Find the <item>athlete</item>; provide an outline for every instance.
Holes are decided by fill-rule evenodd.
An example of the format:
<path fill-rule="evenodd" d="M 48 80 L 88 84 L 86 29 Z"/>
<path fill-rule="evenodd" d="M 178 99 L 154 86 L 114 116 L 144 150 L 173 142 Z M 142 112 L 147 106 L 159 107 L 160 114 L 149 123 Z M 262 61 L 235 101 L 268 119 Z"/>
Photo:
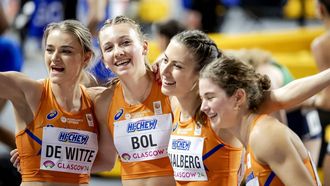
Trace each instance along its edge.
<path fill-rule="evenodd" d="M 161 93 L 161 86 L 155 80 L 146 60 L 147 55 L 148 45 L 144 39 L 139 26 L 132 20 L 124 16 L 118 16 L 113 19 L 107 20 L 99 32 L 99 41 L 103 60 L 106 67 L 116 74 L 119 78 L 109 83 L 115 88 L 108 88 L 96 97 L 95 102 L 96 116 L 101 123 L 106 122 L 113 139 L 121 164 L 121 176 L 123 185 L 145 186 L 158 185 L 175 185 L 173 177 L 173 172 L 166 152 L 171 128 L 172 117 L 169 98 Z"/>
<path fill-rule="evenodd" d="M 169 155 L 174 172 L 174 176 L 176 180 L 176 185 L 238 185 L 240 181 L 238 174 L 242 158 L 242 152 L 241 145 L 238 141 L 225 131 L 213 127 L 207 117 L 200 112 L 200 106 L 201 102 L 198 92 L 198 73 L 204 66 L 222 55 L 214 43 L 207 35 L 200 31 L 195 30 L 182 32 L 174 36 L 165 51 L 161 60 L 160 71 L 162 82 L 162 92 L 167 95 L 179 101 L 175 108 L 173 125 L 168 150 Z"/>
<path fill-rule="evenodd" d="M 200 95 L 202 99 L 202 104 L 201 109 L 210 119 L 212 124 L 228 130 L 232 134 L 237 137 L 246 149 L 246 174 L 245 181 L 247 185 L 269 185 L 273 186 L 286 185 L 320 185 L 316 170 L 310 155 L 297 135 L 292 132 L 287 126 L 283 125 L 276 119 L 263 113 L 263 103 L 270 87 L 270 81 L 267 76 L 256 73 L 253 68 L 236 59 L 224 57 L 213 62 L 203 69 L 200 75 L 199 85 Z M 325 83 L 329 83 L 330 70 L 316 76 Z M 313 84 L 312 77 L 308 77 L 309 83 Z M 307 89 L 310 85 L 305 85 Z"/>
<path fill-rule="evenodd" d="M 49 77 L 43 80 L 33 80 L 18 72 L 0 72 L 0 78 L 1 98 L 10 100 L 14 107 L 17 121 L 16 124 L 16 143 L 19 155 L 20 165 L 22 177 L 22 185 L 87 185 L 89 181 L 91 169 L 98 152 L 98 138 L 102 141 L 103 137 L 98 135 L 99 131 L 98 124 L 94 116 L 92 102 L 84 87 L 79 85 L 83 70 L 93 56 L 93 52 L 91 49 L 91 35 L 87 28 L 77 21 L 67 20 L 62 22 L 49 24 L 44 33 L 44 44 L 45 48 L 44 59 L 49 72 Z M 113 167 L 113 160 L 105 162 L 103 158 L 102 162 L 109 167 Z M 107 139 L 104 143 L 111 147 L 110 141 Z M 110 151 L 108 156 L 111 157 Z"/>

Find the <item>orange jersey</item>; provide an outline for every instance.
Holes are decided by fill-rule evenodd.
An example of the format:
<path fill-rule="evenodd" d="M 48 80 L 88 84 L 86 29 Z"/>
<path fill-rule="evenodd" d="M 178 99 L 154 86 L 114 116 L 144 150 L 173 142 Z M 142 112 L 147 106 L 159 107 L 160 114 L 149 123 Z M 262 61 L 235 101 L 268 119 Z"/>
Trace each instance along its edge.
<path fill-rule="evenodd" d="M 249 144 L 246 151 L 246 171 L 245 175 L 246 175 L 245 181 L 246 183 L 253 179 L 257 179 L 259 184 L 259 185 L 272 186 L 284 186 L 284 185 L 281 181 L 271 169 L 268 165 L 265 165 L 258 162 L 255 158 L 255 156 Z M 318 181 L 318 177 L 316 177 L 316 173 L 317 174 L 314 170 L 310 157 L 309 157 L 304 160 L 304 164 L 314 179 L 316 184 Z M 257 123 L 258 119 L 263 118 L 261 117 L 265 115 L 260 115 L 255 118 L 253 122 L 254 122 L 252 127 Z M 251 130 L 252 132 L 253 128 Z"/>
<path fill-rule="evenodd" d="M 63 111 L 57 103 L 55 98 L 51 90 L 50 82 L 47 78 L 44 82 L 44 88 L 38 110 L 32 122 L 28 124 L 25 130 L 19 132 L 16 136 L 16 143 L 20 158 L 21 173 L 23 182 L 54 182 L 77 183 L 89 183 L 90 174 L 81 174 L 55 171 L 41 170 L 42 162 L 41 164 L 42 154 L 42 143 L 44 143 L 43 139 L 45 139 L 43 135 L 44 128 L 48 128 L 57 129 L 57 126 L 61 130 L 71 130 L 73 129 L 92 132 L 92 134 L 97 134 L 98 130 L 96 121 L 93 115 L 92 103 L 90 99 L 82 88 L 81 109 L 80 113 L 73 114 Z M 49 139 L 55 143 L 61 138 L 59 137 Z M 96 156 L 96 152 L 91 156 Z M 60 152 L 56 155 L 60 157 Z M 63 169 L 70 167 L 67 167 L 62 166 Z M 87 138 L 84 142 L 87 142 Z M 59 152 L 58 148 L 56 152 Z M 76 167 L 71 167 L 72 168 L 78 168 Z"/>
<path fill-rule="evenodd" d="M 171 129 L 172 120 L 170 102 L 167 96 L 163 95 L 161 92 L 161 86 L 154 80 L 151 91 L 147 99 L 142 104 L 132 105 L 127 104 L 124 99 L 121 83 L 118 82 L 115 89 L 113 99 L 108 112 L 108 123 L 110 131 L 114 138 L 114 143 L 121 161 L 121 175 L 123 180 L 145 178 L 163 176 L 173 176 L 173 171 L 171 167 L 169 159 L 167 155 L 167 147 Z M 163 149 L 153 150 L 147 151 L 150 149 L 158 148 L 159 143 L 163 143 Z M 166 122 L 160 118 L 158 117 L 165 117 L 167 118 Z M 152 156 L 161 156 L 161 158 L 152 158 Z"/>
<path fill-rule="evenodd" d="M 238 173 L 242 160 L 242 150 L 225 144 L 212 129 L 208 118 L 204 124 L 205 125 L 197 125 L 195 119 L 191 119 L 185 122 L 180 122 L 180 110 L 176 109 L 174 116 L 174 124 L 169 146 L 169 154 L 174 171 L 174 175 L 176 180 L 177 185 L 201 186 L 202 185 L 214 186 L 223 185 L 231 185 L 233 186 L 238 185 Z M 194 145 L 194 141 L 196 141 L 201 140 L 201 142 Z M 193 153 L 199 151 L 200 151 L 200 155 Z M 188 152 L 188 154 L 182 153 L 182 151 Z M 192 171 L 194 168 L 197 171 Z"/>

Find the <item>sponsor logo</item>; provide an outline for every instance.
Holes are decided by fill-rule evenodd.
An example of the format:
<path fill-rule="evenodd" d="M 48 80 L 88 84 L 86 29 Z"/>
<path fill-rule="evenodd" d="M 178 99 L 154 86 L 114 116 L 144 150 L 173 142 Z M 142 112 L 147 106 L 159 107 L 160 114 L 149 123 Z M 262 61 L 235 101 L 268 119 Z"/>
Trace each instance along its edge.
<path fill-rule="evenodd" d="M 183 150 L 189 150 L 191 143 L 190 141 L 182 139 L 177 139 L 179 140 L 173 140 L 172 143 L 172 149 Z"/>
<path fill-rule="evenodd" d="M 92 114 L 88 113 L 87 115 L 86 113 L 86 119 L 89 127 L 93 127 L 94 125 L 94 123 Z"/>
<path fill-rule="evenodd" d="M 254 178 L 255 178 L 254 174 L 255 173 L 251 172 L 247 175 L 246 180 L 246 182 L 248 182 Z"/>
<path fill-rule="evenodd" d="M 154 111 L 155 115 L 161 115 L 162 113 L 161 102 L 160 101 L 157 101 L 153 102 Z"/>
<path fill-rule="evenodd" d="M 58 135 L 58 140 L 62 142 L 66 142 L 80 144 L 86 144 L 89 138 L 89 136 L 88 135 L 80 134 L 76 132 L 62 132 L 64 131 L 60 132 L 59 137 Z"/>
<path fill-rule="evenodd" d="M 56 165 L 55 164 L 53 161 L 49 160 L 48 160 L 43 163 L 44 167 L 48 168 L 52 168 Z"/>
<path fill-rule="evenodd" d="M 114 117 L 114 119 L 115 121 L 119 119 L 121 119 L 119 118 L 123 115 L 123 111 L 124 112 L 122 108 L 118 110 Z"/>
<path fill-rule="evenodd" d="M 122 159 L 126 160 L 130 160 L 131 158 L 131 157 L 128 153 L 124 153 L 121 155 Z"/>
<path fill-rule="evenodd" d="M 53 110 L 46 116 L 48 120 L 54 119 L 58 114 L 59 113 L 55 110 Z"/>
<path fill-rule="evenodd" d="M 134 122 L 132 122 L 128 123 L 127 131 L 128 133 L 138 131 L 142 131 L 155 129 L 157 124 L 157 120 L 156 119 L 152 119 L 150 120 L 141 120 Z"/>
<path fill-rule="evenodd" d="M 154 102 L 154 105 L 155 109 L 159 109 L 160 107 L 160 101 L 156 101 L 158 102 Z"/>
<path fill-rule="evenodd" d="M 67 118 L 63 116 L 60 118 L 60 119 L 62 123 L 66 123 L 67 122 Z"/>
<path fill-rule="evenodd" d="M 60 119 L 62 123 L 76 124 L 80 124 L 78 123 L 83 122 L 83 119 L 77 118 L 79 119 L 73 118 L 68 118 L 64 116 L 63 115 Z"/>
<path fill-rule="evenodd" d="M 126 115 L 125 113 L 125 118 L 126 120 L 131 119 L 131 116 L 128 112 Z"/>

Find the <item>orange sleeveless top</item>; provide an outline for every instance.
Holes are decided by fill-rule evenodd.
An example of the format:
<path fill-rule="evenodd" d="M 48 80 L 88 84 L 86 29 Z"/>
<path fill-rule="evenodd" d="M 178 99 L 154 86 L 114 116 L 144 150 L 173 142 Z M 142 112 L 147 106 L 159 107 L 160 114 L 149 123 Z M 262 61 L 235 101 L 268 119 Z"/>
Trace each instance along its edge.
<path fill-rule="evenodd" d="M 202 162 L 204 166 L 205 171 L 207 175 L 207 181 L 176 181 L 176 185 L 179 186 L 189 185 L 190 186 L 208 186 L 229 185 L 233 186 L 238 185 L 238 174 L 239 168 L 242 162 L 242 149 L 229 146 L 222 141 L 220 137 L 215 133 L 211 127 L 210 121 L 207 119 L 204 125 L 200 125 L 196 124 L 195 117 L 185 122 L 180 122 L 180 114 L 181 110 L 177 107 L 174 114 L 173 131 L 171 135 L 170 143 L 174 143 L 176 143 L 172 138 L 172 136 L 176 136 L 180 138 L 178 141 L 186 140 L 188 145 L 190 144 L 189 139 L 184 137 L 197 137 L 204 138 L 204 142 L 202 152 Z M 177 166 L 181 167 L 185 166 L 188 170 L 198 162 L 190 161 L 194 158 L 173 153 L 174 154 L 170 154 L 171 160 L 173 167 Z M 180 174 L 180 171 L 175 171 L 174 167 L 174 175 Z M 191 152 L 194 149 L 186 149 Z M 181 148 L 176 148 L 178 152 Z M 169 146 L 170 149 L 171 144 Z"/>
<path fill-rule="evenodd" d="M 133 149 L 130 154 L 138 153 L 141 148 L 132 148 L 133 145 L 130 140 L 126 143 L 121 142 L 121 144 L 116 142 L 117 138 L 115 137 L 116 129 L 118 135 L 118 127 L 114 127 L 118 122 L 119 126 L 123 123 L 133 120 L 137 120 L 139 121 L 128 123 L 139 127 L 138 131 L 148 130 L 147 128 L 154 125 L 147 119 L 143 119 L 146 117 L 151 117 L 165 115 L 165 114 L 171 117 L 171 110 L 169 98 L 161 93 L 161 86 L 155 81 L 153 82 L 151 91 L 148 97 L 142 104 L 132 105 L 128 104 L 125 102 L 120 81 L 116 85 L 112 102 L 109 107 L 108 114 L 108 123 L 109 129 L 113 137 L 116 148 L 120 158 L 121 165 L 121 176 L 123 180 L 155 177 L 162 176 L 173 176 L 173 171 L 171 167 L 169 159 L 166 152 L 162 158 L 149 160 L 144 160 L 129 162 L 124 162 L 121 158 L 125 158 L 128 154 L 119 152 L 119 148 L 126 148 L 125 147 Z M 170 133 L 170 129 L 167 135 L 160 137 L 156 135 L 156 138 L 162 138 L 157 140 L 166 141 L 166 149 Z M 172 117 L 168 123 L 158 123 L 156 124 L 171 128 Z M 133 128 L 121 130 L 121 133 L 128 134 L 132 134 Z M 155 138 L 150 143 L 155 143 Z M 145 153 L 146 156 L 153 155 Z M 144 146 L 144 150 L 149 148 Z"/>
<path fill-rule="evenodd" d="M 246 162 L 247 160 L 246 167 L 246 171 L 245 175 L 246 175 L 245 181 L 246 183 L 256 177 L 258 178 L 259 185 L 270 186 L 285 186 L 282 182 L 271 169 L 268 165 L 265 165 L 260 163 L 256 160 L 253 152 L 249 144 L 246 149 Z M 317 174 L 314 170 L 310 157 L 309 157 L 304 160 L 304 164 L 317 184 L 318 180 Z M 252 131 L 258 120 L 261 119 L 261 118 L 266 115 L 259 115 L 254 119 L 253 124 L 251 131 Z"/>
<path fill-rule="evenodd" d="M 73 114 L 63 111 L 57 103 L 55 98 L 52 93 L 49 79 L 44 80 L 44 88 L 37 113 L 36 114 L 33 121 L 27 125 L 26 129 L 19 132 L 16 136 L 16 143 L 20 158 L 21 173 L 23 182 L 54 182 L 77 183 L 83 184 L 89 182 L 90 175 L 86 174 L 79 174 L 55 171 L 41 170 L 40 167 L 43 132 L 43 127 L 54 127 L 87 131 L 98 134 L 97 124 L 93 114 L 92 102 L 83 88 L 81 86 L 82 93 L 81 104 L 81 110 L 79 113 Z M 58 139 L 54 139 L 55 143 Z"/>

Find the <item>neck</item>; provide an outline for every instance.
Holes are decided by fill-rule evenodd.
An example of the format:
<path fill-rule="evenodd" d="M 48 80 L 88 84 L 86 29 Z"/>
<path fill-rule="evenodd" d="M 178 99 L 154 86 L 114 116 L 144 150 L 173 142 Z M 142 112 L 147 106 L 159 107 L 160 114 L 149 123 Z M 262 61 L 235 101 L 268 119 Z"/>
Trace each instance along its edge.
<path fill-rule="evenodd" d="M 78 83 L 74 83 L 76 84 L 60 84 L 62 85 L 56 84 L 51 84 L 51 86 L 52 92 L 57 102 L 62 109 L 68 112 L 76 112 L 80 111 L 81 103 L 81 99 L 82 93 L 80 89 L 80 87 Z"/>
<path fill-rule="evenodd" d="M 250 112 L 246 113 L 238 113 L 240 114 L 236 117 L 238 118 L 235 125 L 234 125 L 235 127 L 227 129 L 244 145 L 242 146 L 247 147 L 249 140 L 249 138 L 251 131 L 253 123 L 252 122 L 255 117 L 255 114 L 254 114 Z"/>
<path fill-rule="evenodd" d="M 195 116 L 197 109 L 199 109 L 200 105 L 201 105 L 201 101 L 197 93 L 193 92 L 190 93 L 183 96 L 177 97 L 178 103 L 181 109 L 181 113 L 180 118 L 181 121 L 186 121 Z"/>
<path fill-rule="evenodd" d="M 146 73 L 141 75 L 142 76 L 131 78 L 126 78 L 123 80 L 121 79 L 123 89 L 123 93 L 125 101 L 129 104 L 137 104 L 142 102 L 147 99 L 147 98 L 150 93 L 153 82 L 151 78 L 148 74 L 147 71 Z"/>

